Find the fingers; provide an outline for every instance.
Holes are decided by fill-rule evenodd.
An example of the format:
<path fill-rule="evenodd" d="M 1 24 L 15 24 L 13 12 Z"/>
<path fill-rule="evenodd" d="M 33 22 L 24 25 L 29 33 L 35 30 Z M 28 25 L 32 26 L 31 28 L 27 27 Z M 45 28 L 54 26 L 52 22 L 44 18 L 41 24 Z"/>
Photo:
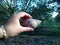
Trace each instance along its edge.
<path fill-rule="evenodd" d="M 20 13 L 14 14 L 14 17 L 18 19 L 22 18 L 26 19 L 31 18 L 33 17 L 27 13 L 23 12 L 18 12 Z"/>
<path fill-rule="evenodd" d="M 34 31 L 34 29 L 29 27 L 22 27 L 22 30 L 20 30 L 24 32 L 25 31 Z"/>
<path fill-rule="evenodd" d="M 28 19 L 33 18 L 29 15 L 25 15 L 21 18 L 24 19 Z"/>

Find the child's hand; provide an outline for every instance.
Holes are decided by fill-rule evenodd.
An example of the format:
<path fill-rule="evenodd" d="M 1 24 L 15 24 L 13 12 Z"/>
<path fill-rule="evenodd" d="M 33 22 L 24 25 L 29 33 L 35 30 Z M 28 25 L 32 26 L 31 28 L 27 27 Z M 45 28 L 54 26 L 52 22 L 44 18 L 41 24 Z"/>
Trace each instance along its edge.
<path fill-rule="evenodd" d="M 33 31 L 34 29 L 30 27 L 25 27 L 21 26 L 19 20 L 22 18 L 28 19 L 32 18 L 30 15 L 24 12 L 20 12 L 18 13 L 13 15 L 7 23 L 6 22 L 5 28 L 8 36 L 15 36 L 22 32 L 27 31 Z"/>

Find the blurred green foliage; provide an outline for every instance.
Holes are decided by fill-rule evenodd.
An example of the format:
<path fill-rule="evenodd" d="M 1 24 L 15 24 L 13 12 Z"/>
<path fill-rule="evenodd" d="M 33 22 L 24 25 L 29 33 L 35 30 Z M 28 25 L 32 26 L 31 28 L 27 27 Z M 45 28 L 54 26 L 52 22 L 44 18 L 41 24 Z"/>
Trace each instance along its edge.
<path fill-rule="evenodd" d="M 30 32 L 31 35 L 40 35 L 40 34 L 44 34 L 45 35 L 46 34 L 46 35 L 50 35 L 51 34 L 51 35 L 56 35 L 57 34 L 59 35 L 60 34 L 60 14 L 57 15 L 55 18 L 52 17 L 52 12 L 56 11 L 55 12 L 58 11 L 59 14 L 60 11 L 58 11 L 58 7 L 57 6 L 59 4 L 57 0 L 56 2 L 52 0 L 48 0 L 46 1 L 46 0 L 0 0 L 0 25 L 2 25 L 5 24 L 13 14 L 21 11 L 24 11 L 32 15 L 33 18 L 41 20 L 42 21 L 41 24 L 35 30 L 33 33 Z M 55 4 L 55 3 L 58 3 L 58 4 Z M 52 4 L 53 6 L 50 5 Z M 26 34 L 28 34 L 27 32 Z M 57 10 L 54 10 L 57 9 Z M 55 3 L 54 3 L 55 2 Z M 55 5 L 54 5 L 55 4 Z M 58 32 L 59 32 L 59 33 Z M 24 33 L 25 34 L 25 33 Z"/>

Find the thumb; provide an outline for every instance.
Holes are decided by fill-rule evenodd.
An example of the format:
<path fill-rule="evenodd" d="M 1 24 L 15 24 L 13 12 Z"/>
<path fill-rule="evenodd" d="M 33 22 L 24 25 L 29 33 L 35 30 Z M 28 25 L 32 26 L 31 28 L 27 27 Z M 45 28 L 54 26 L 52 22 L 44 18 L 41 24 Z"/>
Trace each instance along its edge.
<path fill-rule="evenodd" d="M 33 31 L 34 29 L 30 27 L 22 27 L 22 31 L 24 32 L 25 31 Z"/>

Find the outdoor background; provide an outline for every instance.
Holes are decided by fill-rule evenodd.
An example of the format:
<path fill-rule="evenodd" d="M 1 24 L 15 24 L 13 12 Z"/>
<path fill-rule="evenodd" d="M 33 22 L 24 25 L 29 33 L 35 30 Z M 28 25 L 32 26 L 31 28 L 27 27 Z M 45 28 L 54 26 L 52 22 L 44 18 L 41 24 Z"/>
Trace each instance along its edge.
<path fill-rule="evenodd" d="M 4 25 L 10 18 L 12 15 L 21 11 L 24 11 L 28 13 L 35 19 L 41 20 L 42 21 L 40 25 L 39 23 L 39 26 L 36 28 L 35 29 L 33 32 L 24 32 L 17 36 L 13 38 L 14 37 L 4 40 L 6 41 L 1 40 L 0 44 L 1 43 L 0 45 L 60 45 L 59 43 L 60 41 L 60 0 L 0 0 L 0 25 Z"/>

